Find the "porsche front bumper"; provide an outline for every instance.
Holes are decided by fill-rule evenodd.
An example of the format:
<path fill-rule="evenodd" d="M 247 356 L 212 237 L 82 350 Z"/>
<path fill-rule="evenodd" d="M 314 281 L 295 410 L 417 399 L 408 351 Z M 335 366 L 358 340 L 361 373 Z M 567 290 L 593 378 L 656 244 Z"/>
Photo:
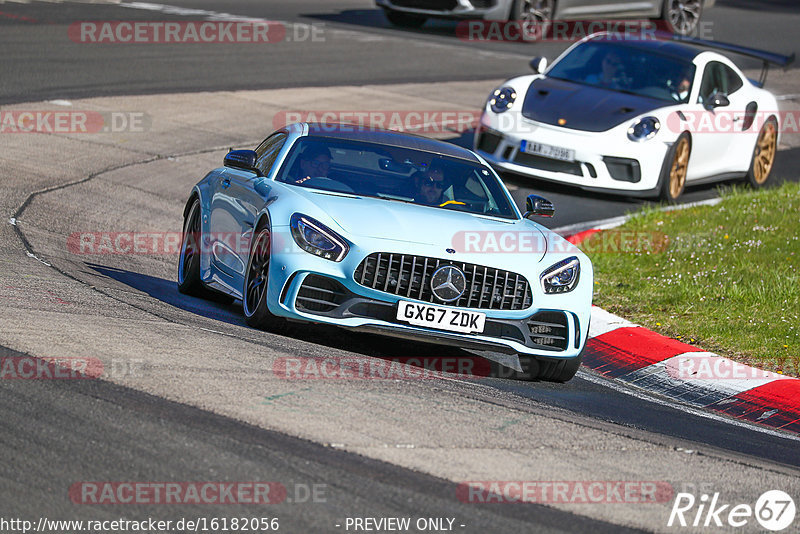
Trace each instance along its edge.
<path fill-rule="evenodd" d="M 643 142 L 631 142 L 620 127 L 606 132 L 587 132 L 539 123 L 523 118 L 518 113 L 513 122 L 525 127 L 509 129 L 503 128 L 504 116 L 484 113 L 479 126 L 476 130 L 473 144 L 474 150 L 487 160 L 495 169 L 520 175 L 572 185 L 588 190 L 616 192 L 634 196 L 651 196 L 658 193 L 659 179 L 666 154 L 673 141 L 656 138 Z M 568 161 L 533 155 L 525 152 L 520 148 L 523 143 L 538 143 L 574 150 L 574 160 Z"/>

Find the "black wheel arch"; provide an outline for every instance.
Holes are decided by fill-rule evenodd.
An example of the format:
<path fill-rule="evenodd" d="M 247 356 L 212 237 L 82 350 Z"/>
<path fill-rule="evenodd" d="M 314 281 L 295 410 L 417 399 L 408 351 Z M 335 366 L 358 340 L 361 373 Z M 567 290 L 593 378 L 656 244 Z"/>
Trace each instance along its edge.
<path fill-rule="evenodd" d="M 271 218 L 270 213 L 266 210 L 258 215 L 254 225 L 253 230 L 255 232 L 266 226 L 272 229 Z"/>
<path fill-rule="evenodd" d="M 669 148 L 665 156 L 656 186 L 652 191 L 659 193 L 662 189 L 663 185 L 663 181 L 665 177 L 665 170 L 667 165 L 671 163 L 666 156 L 669 155 L 673 147 L 684 134 L 689 138 L 690 159 L 691 161 L 691 153 L 693 142 L 691 131 L 685 130 L 679 134 L 675 141 Z"/>
<path fill-rule="evenodd" d="M 184 208 L 183 213 L 184 220 L 188 215 L 191 208 L 195 201 L 200 200 L 200 194 L 195 190 L 193 190 Z M 202 210 L 202 202 L 201 204 L 201 212 Z"/>

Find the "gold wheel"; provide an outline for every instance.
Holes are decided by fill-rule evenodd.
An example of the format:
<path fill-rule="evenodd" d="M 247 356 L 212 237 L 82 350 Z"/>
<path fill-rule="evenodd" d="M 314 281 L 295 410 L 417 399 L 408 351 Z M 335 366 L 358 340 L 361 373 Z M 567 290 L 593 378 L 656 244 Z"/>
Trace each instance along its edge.
<path fill-rule="evenodd" d="M 670 169 L 669 176 L 669 194 L 672 199 L 677 199 L 681 194 L 685 186 L 690 150 L 689 141 L 687 137 L 681 137 L 678 142 Z"/>
<path fill-rule="evenodd" d="M 762 128 L 759 134 L 753 156 L 752 173 L 753 182 L 758 186 L 762 185 L 767 181 L 774 163 L 777 146 L 777 135 L 775 123 L 770 119 Z"/>

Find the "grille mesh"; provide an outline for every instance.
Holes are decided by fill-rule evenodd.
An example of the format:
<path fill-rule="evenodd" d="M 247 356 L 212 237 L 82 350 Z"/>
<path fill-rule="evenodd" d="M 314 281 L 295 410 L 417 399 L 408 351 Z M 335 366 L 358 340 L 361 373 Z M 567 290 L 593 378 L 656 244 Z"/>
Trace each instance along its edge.
<path fill-rule="evenodd" d="M 385 253 L 373 253 L 363 260 L 355 271 L 354 277 L 356 282 L 369 288 L 405 297 L 428 302 L 445 304 L 433 295 L 430 285 L 430 281 L 435 270 L 444 265 L 452 265 L 459 268 L 464 274 L 467 282 L 465 293 L 456 301 L 447 304 L 452 306 L 483 309 L 512 310 L 521 310 L 529 308 L 532 304 L 532 296 L 529 283 L 524 276 L 512 272 L 471 264 L 420 256 Z"/>

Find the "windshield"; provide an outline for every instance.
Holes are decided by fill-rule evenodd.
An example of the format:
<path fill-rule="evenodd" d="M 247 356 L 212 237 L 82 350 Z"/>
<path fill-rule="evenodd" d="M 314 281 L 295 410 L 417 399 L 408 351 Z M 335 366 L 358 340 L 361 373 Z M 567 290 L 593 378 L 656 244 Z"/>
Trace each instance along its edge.
<path fill-rule="evenodd" d="M 687 103 L 694 78 L 695 68 L 693 63 L 639 48 L 630 47 L 620 43 L 600 40 L 587 42 L 574 48 L 569 54 L 553 65 L 547 73 L 548 77 L 560 79 L 603 88 L 678 103 Z"/>
<path fill-rule="evenodd" d="M 505 218 L 517 218 L 510 200 L 496 176 L 489 168 L 476 163 L 417 150 L 363 142 L 323 137 L 304 137 L 295 144 L 277 177 L 278 181 L 303 187 L 428 206 L 437 209 L 444 209 Z"/>

